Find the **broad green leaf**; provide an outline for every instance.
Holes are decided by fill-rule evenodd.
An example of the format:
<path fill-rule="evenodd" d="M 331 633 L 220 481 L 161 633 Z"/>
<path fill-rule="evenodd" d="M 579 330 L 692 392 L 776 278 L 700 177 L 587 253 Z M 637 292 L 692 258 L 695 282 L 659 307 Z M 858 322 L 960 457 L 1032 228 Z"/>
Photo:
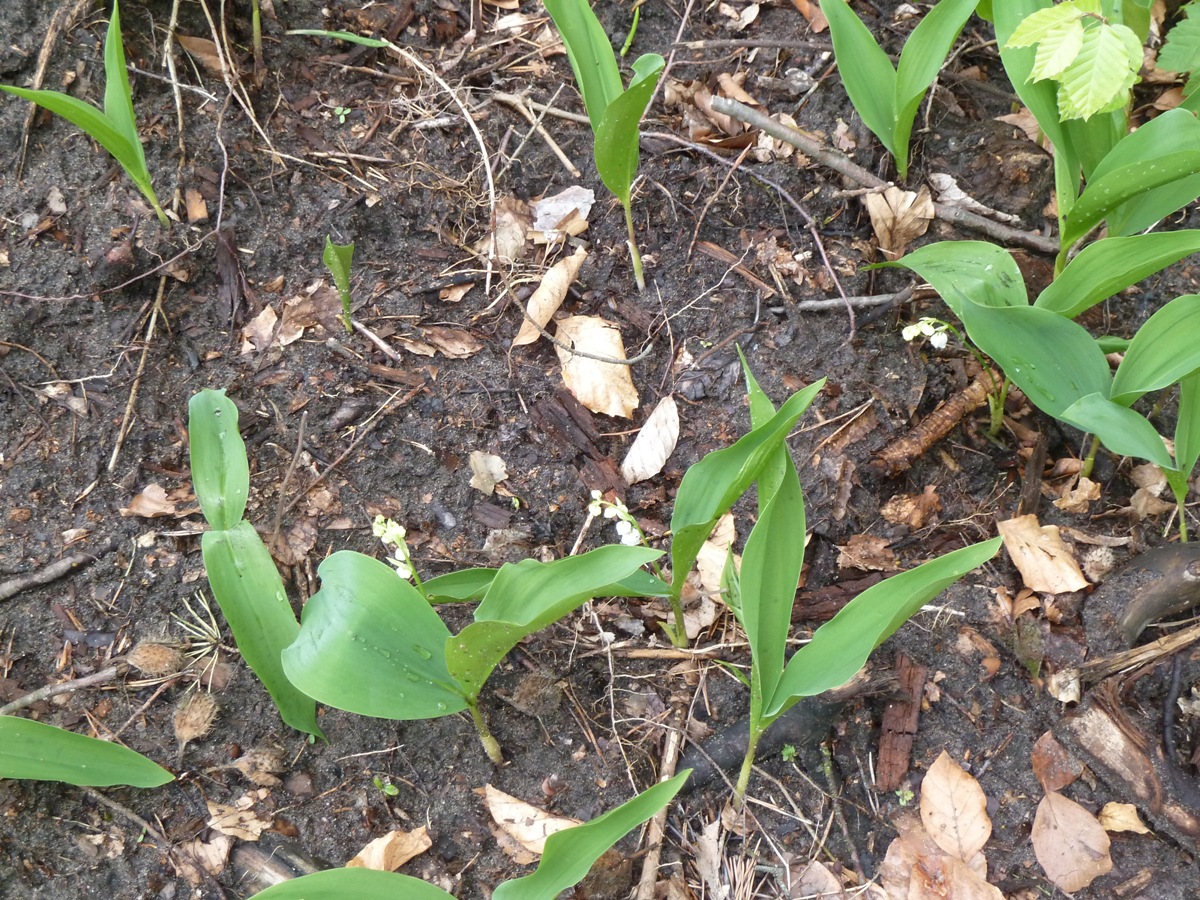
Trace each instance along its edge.
<path fill-rule="evenodd" d="M 205 518 L 215 530 L 231 529 L 241 520 L 244 513 L 249 491 L 249 468 L 245 447 L 238 430 L 238 409 L 226 395 L 224 390 L 201 390 L 190 399 L 188 428 L 190 456 L 194 489 Z"/>
<path fill-rule="evenodd" d="M 718 520 L 753 483 L 824 385 L 823 378 L 790 397 L 770 420 L 741 438 L 730 447 L 712 452 L 688 468 L 677 491 L 671 523 L 673 533 L 671 552 L 673 578 L 682 579 L 690 571 L 700 549 Z"/>
<path fill-rule="evenodd" d="M 1049 6 L 1031 13 L 1024 17 L 1002 44 L 1007 48 L 1019 48 L 1028 47 L 1050 39 L 1066 26 L 1077 25 L 1082 30 L 1081 19 L 1086 12 L 1100 13 L 1099 4 L 1083 4 L 1071 0 L 1054 6 Z"/>
<path fill-rule="evenodd" d="M 435 603 L 468 601 L 481 599 L 487 591 L 498 570 L 490 568 L 467 568 L 426 580 L 422 584 L 422 589 L 429 601 Z"/>
<path fill-rule="evenodd" d="M 1200 457 L 1200 371 L 1184 377 L 1180 382 L 1180 395 L 1177 422 L 1174 438 L 1176 467 L 1189 476 Z"/>
<path fill-rule="evenodd" d="M 1034 65 L 1030 75 L 1033 80 L 1039 80 L 1058 77 L 1077 57 L 1082 47 L 1084 32 L 1083 24 L 1075 17 L 1048 29 L 1038 43 Z"/>
<path fill-rule="evenodd" d="M 935 288 L 954 312 L 961 318 L 960 296 L 980 305 L 1002 307 L 1023 307 L 1029 304 L 1023 278 L 1015 261 L 1009 253 L 997 245 L 978 241 L 940 241 L 923 247 L 895 261 L 879 264 L 883 266 L 907 268 L 915 272 Z"/>
<path fill-rule="evenodd" d="M 1135 162 L 1106 172 L 1101 176 L 1095 176 L 1063 221 L 1062 245 L 1069 248 L 1124 203 L 1151 189 L 1166 185 L 1200 172 L 1200 149 L 1165 154 L 1154 159 Z"/>
<path fill-rule="evenodd" d="M 1000 308 L 979 306 L 963 301 L 960 316 L 971 339 L 979 349 L 993 359 L 1038 408 L 1057 418 L 1069 406 L 1081 397 L 1094 393 L 1108 394 L 1111 378 L 1107 361 L 1092 337 L 1082 326 L 1055 313 L 1034 307 L 1014 307 Z"/>
<path fill-rule="evenodd" d="M 1114 376 L 1110 399 L 1124 406 L 1129 406 L 1146 393 L 1167 387 L 1200 368 L 1200 294 L 1178 296 L 1158 310 L 1139 328 Z"/>
<path fill-rule="evenodd" d="M 825 0 L 821 8 L 827 19 L 841 79 L 854 108 L 864 122 L 896 160 L 898 168 L 908 164 L 896 156 L 895 132 L 897 119 L 896 97 L 897 74 L 886 54 L 876 42 L 872 34 L 844 0 Z"/>
<path fill-rule="evenodd" d="M 139 173 L 146 171 L 144 152 L 138 136 L 132 101 L 131 91 L 123 48 L 120 23 L 119 4 L 114 0 L 111 20 L 106 34 L 104 51 L 105 79 L 104 116 L 112 123 L 114 128 L 126 137 L 133 167 Z"/>
<path fill-rule="evenodd" d="M 992 558 L 1001 546 L 1001 538 L 996 538 L 954 551 L 875 585 L 860 594 L 814 633 L 812 640 L 797 651 L 789 661 L 775 693 L 765 710 L 768 717 L 775 718 L 802 697 L 815 695 L 845 683 L 861 668 L 870 654 L 925 604 L 966 574 Z"/>
<path fill-rule="evenodd" d="M 637 172 L 639 157 L 639 142 L 638 127 L 652 96 L 665 65 L 664 59 L 656 54 L 645 54 L 634 63 L 634 76 L 628 89 L 612 100 L 602 114 L 599 123 L 595 125 L 594 152 L 596 167 L 602 181 L 624 206 L 629 204 L 632 184 Z"/>
<path fill-rule="evenodd" d="M 1193 253 L 1200 252 L 1200 229 L 1173 232 L 1156 232 L 1125 237 L 1110 237 L 1089 244 L 1065 267 L 1061 273 L 1039 296 L 1034 305 L 1057 313 L 1067 318 L 1072 318 L 1132 285 Z"/>
<path fill-rule="evenodd" d="M 786 643 L 790 629 L 791 614 L 803 561 L 806 522 L 803 496 L 795 466 L 789 457 L 776 491 L 770 496 L 745 545 L 738 581 L 741 606 L 741 620 L 751 648 L 753 689 L 760 691 L 759 704 L 752 704 L 752 709 L 759 708 L 774 695 L 784 667 Z"/>
<path fill-rule="evenodd" d="M 740 346 L 737 351 L 747 385 L 747 392 L 751 416 L 751 429 L 757 428 L 767 423 L 776 412 L 775 405 L 761 388 L 750 369 Z M 784 471 L 790 459 L 790 453 L 785 443 L 763 467 L 757 479 L 758 507 L 760 514 L 768 501 L 775 493 L 784 475 Z"/>
<path fill-rule="evenodd" d="M 1174 463 L 1166 449 L 1162 438 L 1154 428 L 1143 416 L 1129 408 L 1115 403 L 1099 392 L 1082 397 L 1056 417 L 1085 431 L 1096 435 L 1109 450 L 1118 455 L 1135 457 L 1153 462 L 1165 469 L 1174 468 Z"/>
<path fill-rule="evenodd" d="M 1186 16 L 1178 21 L 1167 34 L 1165 43 L 1158 53 L 1157 67 L 1164 70 L 1179 73 L 1191 73 L 1200 67 L 1200 16 L 1192 16 L 1193 6 L 1189 3 L 1180 11 Z"/>
<path fill-rule="evenodd" d="M 1107 110 L 1113 102 L 1124 103 L 1128 90 L 1137 79 L 1137 73 L 1142 61 L 1141 45 L 1134 33 L 1125 26 L 1096 24 L 1085 27 L 1081 46 L 1074 60 L 1061 74 L 1058 100 L 1061 114 L 1064 119 L 1077 118 L 1087 119 L 1099 112 Z"/>
<path fill-rule="evenodd" d="M 905 164 L 898 163 L 902 179 L 906 171 L 908 151 L 913 123 L 927 91 L 945 62 L 954 43 L 979 0 L 940 0 L 924 16 L 907 39 L 901 53 L 897 69 L 895 87 L 895 123 L 893 127 L 895 150 L 894 155 Z"/>
<path fill-rule="evenodd" d="M 547 839 L 542 858 L 536 871 L 530 875 L 507 881 L 497 886 L 492 893 L 493 900 L 552 900 L 584 878 L 598 858 L 626 834 L 655 815 L 673 799 L 692 772 L 689 768 L 669 780 L 657 784 L 610 811 L 588 822 L 555 833 Z"/>
<path fill-rule="evenodd" d="M 211 589 L 233 634 L 238 649 L 246 663 L 267 689 L 278 708 L 285 723 L 308 734 L 324 737 L 317 723 L 314 701 L 290 682 L 284 672 L 280 654 L 296 638 L 299 627 L 271 555 L 251 524 L 243 519 L 234 528 L 204 532 L 201 539 L 203 561 Z"/>
<path fill-rule="evenodd" d="M 147 758 L 121 745 L 74 733 L 47 724 L 13 716 L 0 716 L 0 779 L 18 779 L 62 782 L 79 786 L 104 787 L 116 785 L 128 785 L 145 788 L 156 787 L 171 781 L 173 775 Z"/>
<path fill-rule="evenodd" d="M 612 44 L 587 0 L 544 0 L 545 7 L 563 38 L 564 45 L 594 133 L 598 131 L 602 119 L 610 104 L 622 94 L 623 88 Z"/>
<path fill-rule="evenodd" d="M 251 900 L 437 900 L 454 900 L 453 896 L 440 888 L 419 879 L 402 874 L 355 867 L 325 870 L 280 883 L 253 895 Z"/>
<path fill-rule="evenodd" d="M 445 663 L 444 646 L 451 634 L 434 609 L 412 585 L 400 578 L 388 564 L 351 551 L 338 551 L 321 563 L 318 572 L 323 584 L 304 607 L 298 637 L 282 652 L 283 667 L 293 684 L 320 702 L 361 715 L 402 720 L 434 718 L 466 709 L 463 691 L 452 679 Z"/>
<path fill-rule="evenodd" d="M 339 293 L 347 297 L 351 291 L 350 274 L 355 246 L 353 242 L 344 245 L 334 244 L 328 235 L 323 253 L 323 263 L 331 274 Z"/>

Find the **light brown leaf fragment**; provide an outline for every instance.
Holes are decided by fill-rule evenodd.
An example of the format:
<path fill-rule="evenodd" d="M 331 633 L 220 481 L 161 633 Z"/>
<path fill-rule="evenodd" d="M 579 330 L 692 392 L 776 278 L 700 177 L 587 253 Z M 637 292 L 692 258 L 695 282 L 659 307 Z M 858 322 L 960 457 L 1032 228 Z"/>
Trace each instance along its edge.
<path fill-rule="evenodd" d="M 486 805 L 493 819 L 500 828 L 528 851 L 539 855 L 543 852 L 546 839 L 553 834 L 579 824 L 579 820 L 553 815 L 485 784 L 484 792 Z"/>
<path fill-rule="evenodd" d="M 792 0 L 793 4 L 797 9 L 808 21 L 812 33 L 820 33 L 828 29 L 828 23 L 825 15 L 817 4 L 807 0 Z"/>
<path fill-rule="evenodd" d="M 234 839 L 228 835 L 216 833 L 208 842 L 199 838 L 184 842 L 176 847 L 174 852 L 169 856 L 178 875 L 186 879 L 189 884 L 198 886 L 206 881 L 205 872 L 210 876 L 219 875 L 225 868 Z"/>
<path fill-rule="evenodd" d="M 606 362 L 580 355 L 555 345 L 562 367 L 562 376 L 566 386 L 581 404 L 590 410 L 616 417 L 630 418 L 639 404 L 637 391 L 633 384 L 629 366 Z M 557 339 L 576 350 L 592 355 L 624 360 L 626 356 L 620 333 L 616 327 L 597 317 L 576 316 L 558 321 Z"/>
<path fill-rule="evenodd" d="M 208 826 L 225 835 L 247 841 L 258 841 L 263 831 L 271 827 L 273 820 L 269 818 L 264 818 L 251 808 L 253 800 L 246 804 L 241 803 L 232 806 L 210 800 L 206 801 L 210 817 Z"/>
<path fill-rule="evenodd" d="M 512 342 L 514 347 L 526 345 L 535 342 L 541 335 L 539 327 L 544 329 L 564 300 L 571 285 L 576 278 L 583 262 L 587 257 L 587 251 L 582 248 L 577 248 L 572 256 L 558 261 L 547 271 L 540 284 L 528 301 L 526 311 L 528 318 L 523 321 L 517 335 Z"/>
<path fill-rule="evenodd" d="M 422 338 L 446 357 L 457 359 L 469 358 L 482 349 L 483 343 L 468 331 L 464 329 L 446 326 L 427 326 L 422 329 Z"/>
<path fill-rule="evenodd" d="M 198 190 L 189 187 L 184 193 L 187 217 L 189 224 L 201 223 L 208 220 L 209 216 L 206 202 Z"/>
<path fill-rule="evenodd" d="M 846 900 L 849 896 L 836 876 L 819 861 L 813 860 L 804 866 L 802 870 L 793 875 L 791 886 L 791 897 L 796 898 L 818 897 L 824 900 Z"/>
<path fill-rule="evenodd" d="M 472 474 L 469 485 L 489 496 L 494 492 L 496 484 L 507 479 L 508 474 L 505 462 L 501 457 L 476 450 L 469 455 L 469 464 Z"/>
<path fill-rule="evenodd" d="M 713 896 L 728 896 L 728 885 L 723 885 L 721 876 L 724 858 L 723 849 L 724 840 L 720 819 L 707 823 L 692 847 L 697 872 L 704 884 Z"/>
<path fill-rule="evenodd" d="M 1039 803 L 1032 828 L 1031 839 L 1035 855 L 1050 881 L 1063 891 L 1069 893 L 1081 890 L 1089 885 L 1098 877 L 1110 871 L 1113 865 L 1109 852 L 1110 842 L 1108 835 L 1095 816 L 1079 804 L 1058 793 L 1050 792 Z"/>
<path fill-rule="evenodd" d="M 986 861 L 980 851 L 967 863 L 943 852 L 914 817 L 903 813 L 893 823 L 900 835 L 891 843 L 879 872 L 881 883 L 889 900 L 1004 900 L 1003 893 L 986 881 Z"/>
<path fill-rule="evenodd" d="M 983 847 L 990 836 L 992 827 L 986 811 L 987 799 L 978 782 L 955 762 L 944 750 L 931 767 L 922 782 L 920 806 L 921 819 L 928 833 L 942 850 L 964 862 L 970 861 Z"/>
<path fill-rule="evenodd" d="M 1087 512 L 1091 501 L 1099 500 L 1101 495 L 1099 484 L 1081 476 L 1078 484 L 1053 502 L 1054 506 L 1066 512 L 1074 514 L 1082 514 Z"/>
<path fill-rule="evenodd" d="M 177 503 L 169 498 L 166 490 L 156 483 L 152 483 L 131 499 L 128 507 L 119 508 L 119 512 L 122 517 L 130 517 L 134 516 L 148 518 L 177 516 Z"/>
<path fill-rule="evenodd" d="M 721 578 L 730 549 L 736 538 L 736 529 L 734 517 L 731 513 L 725 513 L 719 520 L 697 554 L 696 567 L 701 589 L 710 595 L 718 595 L 721 590 Z M 741 561 L 735 555 L 735 566 Z"/>
<path fill-rule="evenodd" d="M 890 542 L 886 538 L 863 534 L 851 536 L 846 546 L 839 546 L 838 568 L 853 568 L 871 571 L 895 571 L 898 567 L 895 555 L 888 547 Z"/>
<path fill-rule="evenodd" d="M 286 530 L 281 532 L 268 543 L 272 557 L 284 565 L 293 566 L 301 564 L 316 544 L 318 533 L 317 526 L 310 517 L 299 518 Z"/>
<path fill-rule="evenodd" d="M 1098 818 L 1100 825 L 1108 832 L 1132 832 L 1142 834 L 1150 833 L 1150 829 L 1142 822 L 1138 814 L 1136 806 L 1132 804 L 1116 802 L 1108 802 L 1100 811 Z"/>
<path fill-rule="evenodd" d="M 895 259 L 902 255 L 911 241 L 924 234 L 934 217 L 934 205 L 928 188 L 924 186 L 917 192 L 906 191 L 892 185 L 881 193 L 868 193 L 863 195 L 863 201 L 866 207 L 881 250 L 890 259 Z"/>
<path fill-rule="evenodd" d="M 495 215 L 495 238 L 496 256 L 501 262 L 512 263 L 520 260 L 524 253 L 528 232 L 533 222 L 532 213 L 527 203 L 512 195 L 505 195 L 497 201 Z"/>
<path fill-rule="evenodd" d="M 922 529 L 942 508 L 936 485 L 927 485 L 921 494 L 894 495 L 880 508 L 880 513 L 885 520 L 892 524 L 902 524 L 914 530 Z"/>
<path fill-rule="evenodd" d="M 1051 731 L 1047 731 L 1036 741 L 1032 751 L 1031 761 L 1034 774 L 1046 792 L 1056 792 L 1071 784 L 1082 774 L 1083 768 L 1082 763 L 1076 758 L 1056 739 Z"/>
<path fill-rule="evenodd" d="M 180 34 L 176 34 L 175 39 L 185 51 L 212 72 L 219 75 L 223 73 L 219 55 L 213 40 Z"/>
<path fill-rule="evenodd" d="M 347 868 L 358 867 L 381 871 L 394 872 L 411 860 L 426 851 L 433 845 L 425 827 L 422 826 L 412 831 L 393 830 L 379 838 L 372 840 L 354 857 L 345 864 Z"/>
<path fill-rule="evenodd" d="M 262 311 L 243 327 L 241 334 L 242 343 L 240 351 L 240 355 L 249 355 L 256 352 L 260 353 L 267 349 L 276 333 L 276 327 L 278 323 L 278 315 L 270 305 L 264 307 Z"/>
<path fill-rule="evenodd" d="M 1021 574 L 1025 585 L 1032 590 L 1052 594 L 1081 590 L 1087 587 L 1088 583 L 1073 556 L 1063 542 L 1057 526 L 1040 526 L 1035 515 L 1027 515 L 997 523 L 997 527 L 1008 553 Z"/>
<path fill-rule="evenodd" d="M 586 222 L 595 200 L 594 190 L 576 185 L 564 189 L 556 194 L 544 197 L 532 204 L 534 217 L 533 228 L 539 231 L 544 232 L 557 230 L 562 231 L 565 225 L 581 220 L 586 228 Z"/>
<path fill-rule="evenodd" d="M 668 395 L 660 400 L 645 422 L 630 448 L 621 466 L 621 474 L 630 485 L 650 478 L 659 473 L 674 450 L 678 439 L 680 426 L 677 407 L 672 395 Z"/>

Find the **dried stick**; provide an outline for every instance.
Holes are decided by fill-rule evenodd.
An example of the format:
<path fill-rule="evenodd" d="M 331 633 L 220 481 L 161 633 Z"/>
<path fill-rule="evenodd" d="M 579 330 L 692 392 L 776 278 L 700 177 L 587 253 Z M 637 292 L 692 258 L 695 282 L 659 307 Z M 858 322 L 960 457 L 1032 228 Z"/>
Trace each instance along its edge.
<path fill-rule="evenodd" d="M 9 715 L 48 698 L 107 683 L 113 680 L 125 669 L 124 663 L 111 666 L 87 676 L 77 678 L 64 682 L 45 686 L 13 701 L 0 708 L 0 716 Z"/>
<path fill-rule="evenodd" d="M 665 832 L 665 825 L 669 807 L 664 806 L 650 821 L 646 839 L 646 852 L 635 900 L 653 900 L 658 879 L 658 872 Z M 682 728 L 677 716 L 668 731 L 659 778 L 660 782 L 674 777 L 682 740 Z"/>
<path fill-rule="evenodd" d="M 99 558 L 97 554 L 78 553 L 57 561 L 35 571 L 20 575 L 0 583 L 0 601 L 8 599 L 25 590 L 50 583 L 76 570 L 91 564 Z M 107 548 L 102 548 L 97 552 L 104 553 L 112 549 L 110 544 Z"/>
<path fill-rule="evenodd" d="M 533 132 L 537 133 L 573 177 L 577 178 L 581 177 L 581 172 L 542 125 L 542 121 L 550 110 L 549 106 L 542 110 L 539 116 L 534 116 L 527 105 L 524 97 L 503 92 L 497 92 L 492 95 L 493 99 L 509 107 L 517 112 L 530 123 Z"/>

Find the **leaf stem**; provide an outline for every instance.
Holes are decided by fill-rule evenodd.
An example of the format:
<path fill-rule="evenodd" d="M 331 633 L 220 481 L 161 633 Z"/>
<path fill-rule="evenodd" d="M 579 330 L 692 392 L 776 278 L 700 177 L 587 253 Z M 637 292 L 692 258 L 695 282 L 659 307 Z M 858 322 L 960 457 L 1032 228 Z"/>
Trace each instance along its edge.
<path fill-rule="evenodd" d="M 468 708 L 486 753 L 491 762 L 497 766 L 504 765 L 504 758 L 499 744 L 490 731 L 479 707 L 477 698 L 470 698 L 468 702 Z"/>
<path fill-rule="evenodd" d="M 1082 465 L 1080 472 L 1080 477 L 1089 477 L 1092 473 L 1096 457 L 1100 444 L 1100 440 L 1098 436 L 1093 435 L 1091 445 L 1088 453 Z"/>
<path fill-rule="evenodd" d="M 635 277 L 639 292 L 644 291 L 645 284 L 642 260 L 637 244 L 632 216 L 631 201 L 623 201 L 623 207 L 627 226 L 628 238 L 627 242 Z"/>
<path fill-rule="evenodd" d="M 681 597 L 684 581 L 679 579 L 677 588 L 673 580 L 671 592 L 668 597 L 674 624 L 667 622 L 662 623 L 663 630 L 667 635 L 675 648 L 686 648 L 688 644 Z"/>
<path fill-rule="evenodd" d="M 761 723 L 756 725 L 752 723 L 750 727 L 746 754 L 744 758 L 734 790 L 734 804 L 738 809 L 743 806 L 748 785 L 756 754 L 757 745 L 766 729 Z"/>

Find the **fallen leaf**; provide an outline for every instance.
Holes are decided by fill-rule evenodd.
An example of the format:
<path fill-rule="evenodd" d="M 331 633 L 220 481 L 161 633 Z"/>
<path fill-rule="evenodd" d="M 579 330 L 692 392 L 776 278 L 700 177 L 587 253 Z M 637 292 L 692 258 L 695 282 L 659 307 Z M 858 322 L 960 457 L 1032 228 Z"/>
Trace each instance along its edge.
<path fill-rule="evenodd" d="M 1109 837 L 1094 815 L 1079 804 L 1058 793 L 1050 792 L 1039 803 L 1032 828 L 1031 839 L 1035 854 L 1046 875 L 1060 889 L 1068 893 L 1084 889 L 1096 878 L 1110 871 L 1113 865 L 1109 852 L 1110 842 Z"/>
<path fill-rule="evenodd" d="M 209 39 L 190 36 L 176 33 L 175 39 L 185 51 L 213 73 L 220 75 L 222 70 L 219 54 L 213 41 Z"/>
<path fill-rule="evenodd" d="M 1054 736 L 1052 732 L 1047 731 L 1036 741 L 1032 751 L 1031 761 L 1034 774 L 1046 792 L 1056 792 L 1071 784 L 1082 774 L 1083 766 Z"/>
<path fill-rule="evenodd" d="M 705 825 L 692 848 L 696 870 L 707 889 L 709 896 L 723 900 L 729 895 L 729 885 L 723 882 L 721 875 L 724 868 L 723 837 L 720 820 L 715 820 Z"/>
<path fill-rule="evenodd" d="M 809 0 L 792 0 L 793 4 L 809 23 L 810 28 L 813 33 L 820 33 L 828 29 L 828 23 L 826 17 L 817 4 L 813 3 Z"/>
<path fill-rule="evenodd" d="M 301 564 L 317 542 L 318 531 L 315 523 L 309 517 L 302 517 L 285 531 L 281 531 L 269 544 L 271 556 L 284 565 L 293 566 Z"/>
<path fill-rule="evenodd" d="M 955 762 L 944 750 L 922 779 L 920 806 L 921 819 L 928 834 L 942 850 L 964 862 L 968 862 L 981 851 L 991 834 L 992 826 L 986 811 L 987 799 L 978 782 Z"/>
<path fill-rule="evenodd" d="M 228 835 L 217 833 L 212 836 L 211 840 L 206 841 L 199 838 L 181 843 L 169 857 L 178 875 L 186 879 L 192 886 L 198 886 L 207 880 L 205 873 L 211 876 L 219 875 L 225 868 L 234 839 Z"/>
<path fill-rule="evenodd" d="M 1033 514 L 998 522 L 997 527 L 1010 557 L 1021 574 L 1025 585 L 1032 590 L 1054 594 L 1085 589 L 1088 585 L 1078 564 L 1063 542 L 1056 526 L 1041 526 Z"/>
<path fill-rule="evenodd" d="M 1004 900 L 1004 894 L 986 881 L 986 861 L 981 851 L 968 863 L 944 852 L 912 815 L 903 813 L 892 822 L 899 834 L 889 847 L 879 873 L 880 880 L 887 897 L 896 900 Z"/>
<path fill-rule="evenodd" d="M 937 485 L 928 485 L 921 494 L 896 495 L 886 501 L 880 509 L 881 516 L 891 524 L 902 524 L 914 530 L 921 529 L 937 513 L 941 511 L 942 505 L 937 493 Z"/>
<path fill-rule="evenodd" d="M 871 571 L 894 571 L 899 568 L 895 555 L 888 547 L 890 542 L 886 538 L 863 534 L 851 536 L 847 544 L 839 547 L 838 568 L 853 568 Z"/>
<path fill-rule="evenodd" d="M 206 202 L 200 192 L 193 188 L 187 188 L 184 192 L 187 219 L 190 224 L 200 223 L 208 220 L 209 216 Z"/>
<path fill-rule="evenodd" d="M 891 185 L 881 193 L 872 192 L 863 195 L 863 202 L 866 207 L 881 250 L 890 259 L 895 259 L 902 255 L 910 242 L 925 233 L 935 214 L 933 202 L 928 187 L 922 186 L 918 192 L 906 191 Z"/>
<path fill-rule="evenodd" d="M 207 825 L 220 833 L 246 841 L 258 841 L 263 831 L 271 827 L 273 818 L 264 818 L 247 806 L 231 806 L 210 800 L 206 802 L 210 817 Z"/>
<path fill-rule="evenodd" d="M 421 336 L 431 345 L 448 358 L 462 359 L 471 357 L 483 347 L 483 343 L 465 329 L 445 326 L 427 326 L 421 329 Z"/>
<path fill-rule="evenodd" d="M 639 404 L 637 391 L 633 384 L 629 366 L 585 357 L 555 345 L 562 367 L 562 377 L 566 386 L 581 404 L 590 410 L 616 417 L 630 418 Z M 619 329 L 600 318 L 587 316 L 574 316 L 557 322 L 557 339 L 578 351 L 594 355 L 624 360 L 626 356 Z"/>
<path fill-rule="evenodd" d="M 1020 221 L 1018 216 L 1000 211 L 979 202 L 964 192 L 954 178 L 947 173 L 931 173 L 928 177 L 929 183 L 937 194 L 938 203 L 958 208 L 1002 222 L 1014 225 Z"/>
<path fill-rule="evenodd" d="M 527 203 L 512 195 L 506 195 L 498 199 L 495 212 L 495 248 L 496 256 L 502 263 L 514 263 L 523 257 L 528 232 L 533 222 L 533 215 Z M 486 251 L 486 245 L 478 249 Z"/>
<path fill-rule="evenodd" d="M 573 255 L 557 262 L 547 271 L 540 284 L 528 301 L 526 311 L 528 318 L 524 320 L 511 346 L 521 346 L 535 342 L 541 335 L 539 328 L 544 329 L 565 298 L 570 287 L 576 278 L 583 262 L 587 257 L 587 251 L 582 248 L 577 248 Z"/>
<path fill-rule="evenodd" d="M 621 473 L 627 483 L 632 484 L 648 479 L 659 473 L 674 450 L 678 439 L 680 426 L 677 406 L 672 396 L 668 395 L 661 399 L 645 422 L 630 448 L 621 466 Z"/>
<path fill-rule="evenodd" d="M 696 559 L 697 573 L 702 590 L 711 595 L 718 595 L 721 590 L 721 578 L 730 549 L 736 538 L 735 520 L 731 513 L 725 513 L 717 522 L 709 537 L 701 547 Z M 739 565 L 740 561 L 735 555 L 735 565 Z"/>
<path fill-rule="evenodd" d="M 131 499 L 128 507 L 119 508 L 119 514 L 124 517 L 138 517 L 151 518 L 168 516 L 181 517 L 193 514 L 197 511 L 197 507 L 179 508 L 180 497 L 170 495 L 162 486 L 152 483 Z M 184 495 L 190 499 L 190 495 Z"/>
<path fill-rule="evenodd" d="M 843 890 L 843 886 L 833 873 L 817 860 L 811 860 L 800 872 L 793 875 L 791 886 L 791 896 L 795 898 L 815 897 L 824 900 L 846 900 L 849 895 Z"/>
<path fill-rule="evenodd" d="M 412 859 L 430 849 L 432 842 L 425 827 L 422 826 L 410 832 L 395 830 L 369 842 L 358 854 L 346 863 L 347 868 L 358 867 L 381 871 L 395 872 Z"/>
<path fill-rule="evenodd" d="M 1142 822 L 1138 814 L 1136 806 L 1132 804 L 1116 802 L 1108 802 L 1100 811 L 1098 818 L 1100 825 L 1108 832 L 1133 832 L 1141 834 L 1150 833 L 1150 829 Z"/>
<path fill-rule="evenodd" d="M 1065 493 L 1053 502 L 1054 506 L 1066 512 L 1074 514 L 1082 514 L 1087 512 L 1091 501 L 1099 500 L 1101 495 L 1100 485 L 1082 476 L 1075 487 Z"/>
<path fill-rule="evenodd" d="M 544 232 L 557 230 L 562 232 L 566 223 L 581 219 L 585 224 L 595 200 L 595 195 L 592 189 L 576 185 L 565 188 L 556 194 L 544 197 L 532 204 L 534 218 L 533 229 Z"/>
<path fill-rule="evenodd" d="M 469 464 L 472 474 L 469 485 L 489 496 L 494 492 L 496 484 L 507 479 L 508 475 L 505 462 L 501 457 L 476 450 L 471 452 L 469 459 Z"/>
<path fill-rule="evenodd" d="M 553 815 L 496 789 L 490 785 L 484 785 L 485 801 L 492 818 L 501 829 L 529 851 L 539 855 L 543 852 L 546 839 L 553 834 L 579 824 L 579 820 Z"/>
<path fill-rule="evenodd" d="M 243 327 L 240 335 L 242 342 L 240 354 L 247 355 L 266 350 L 270 345 L 275 335 L 278 316 L 274 309 L 269 305 L 264 307 L 262 311 Z"/>

